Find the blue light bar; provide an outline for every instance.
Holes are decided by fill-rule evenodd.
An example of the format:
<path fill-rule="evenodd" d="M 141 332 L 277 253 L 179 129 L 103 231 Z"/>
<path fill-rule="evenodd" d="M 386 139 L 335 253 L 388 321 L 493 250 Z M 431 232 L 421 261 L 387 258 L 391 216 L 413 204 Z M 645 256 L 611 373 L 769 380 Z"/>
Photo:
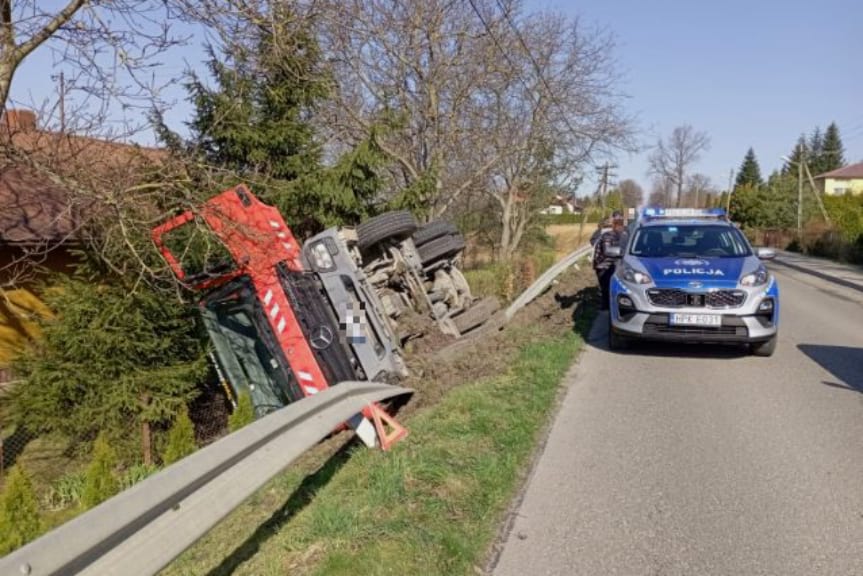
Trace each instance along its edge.
<path fill-rule="evenodd" d="M 725 210 L 721 208 L 697 209 L 699 208 L 673 208 L 649 207 L 642 210 L 642 217 L 647 219 L 656 218 L 724 218 L 726 214 Z"/>

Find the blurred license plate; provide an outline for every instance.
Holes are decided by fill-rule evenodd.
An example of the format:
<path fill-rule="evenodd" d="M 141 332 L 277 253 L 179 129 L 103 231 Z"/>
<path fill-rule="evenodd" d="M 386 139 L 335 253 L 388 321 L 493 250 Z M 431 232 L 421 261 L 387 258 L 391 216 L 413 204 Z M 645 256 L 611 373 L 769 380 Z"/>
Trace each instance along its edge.
<path fill-rule="evenodd" d="M 722 325 L 721 316 L 717 315 L 684 313 L 674 313 L 670 315 L 670 325 L 677 325 L 711 326 L 718 327 Z"/>

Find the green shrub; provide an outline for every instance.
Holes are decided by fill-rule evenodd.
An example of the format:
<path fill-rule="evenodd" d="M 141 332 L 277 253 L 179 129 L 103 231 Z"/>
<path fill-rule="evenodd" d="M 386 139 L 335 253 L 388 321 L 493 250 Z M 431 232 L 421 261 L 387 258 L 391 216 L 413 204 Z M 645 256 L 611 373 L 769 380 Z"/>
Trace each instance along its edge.
<path fill-rule="evenodd" d="M 50 487 L 43 501 L 46 508 L 56 511 L 65 509 L 82 504 L 86 481 L 85 473 L 67 473 L 62 476 L 55 482 Z"/>
<path fill-rule="evenodd" d="M 230 416 L 228 420 L 229 430 L 233 432 L 238 430 L 255 420 L 255 416 L 254 409 L 251 398 L 248 392 L 244 391 L 239 395 L 236 408 Z"/>
<path fill-rule="evenodd" d="M 540 250 L 527 255 L 534 263 L 537 274 L 540 275 L 553 266 L 557 260 L 557 256 L 554 250 Z"/>
<path fill-rule="evenodd" d="M 147 443 L 141 441 L 142 423 L 154 425 L 172 420 L 180 409 L 198 394 L 197 383 L 203 380 L 207 367 L 194 310 L 143 286 L 130 293 L 128 286 L 111 284 L 97 285 L 80 280 L 65 279 L 45 299 L 56 315 L 42 323 L 42 337 L 39 343 L 20 356 L 14 369 L 20 380 L 9 392 L 9 420 L 37 433 L 58 433 L 79 444 L 85 444 L 102 431 L 111 435 L 119 456 L 136 452 Z"/>
<path fill-rule="evenodd" d="M 167 445 L 163 454 L 163 461 L 165 465 L 171 464 L 194 452 L 197 449 L 193 424 L 188 414 L 188 410 L 182 410 L 178 415 L 170 429 L 168 435 Z"/>
<path fill-rule="evenodd" d="M 512 265 L 503 263 L 497 263 L 466 271 L 464 273 L 470 287 L 473 295 L 479 297 L 496 297 L 503 301 L 507 301 L 510 296 L 508 293 L 508 281 L 512 273 Z"/>
<path fill-rule="evenodd" d="M 863 264 L 863 232 L 857 238 L 852 248 L 851 261 L 858 264 Z"/>
<path fill-rule="evenodd" d="M 794 238 L 786 247 L 786 250 L 791 252 L 802 253 L 803 249 L 798 239 Z"/>
<path fill-rule="evenodd" d="M 158 470 L 159 469 L 156 465 L 139 464 L 135 464 L 124 471 L 124 472 L 120 480 L 120 490 L 123 491 L 133 486 Z"/>
<path fill-rule="evenodd" d="M 95 506 L 114 495 L 118 490 L 118 483 L 114 473 L 117 461 L 115 452 L 108 442 L 104 434 L 100 434 L 94 443 L 92 460 L 86 471 L 85 485 L 83 503 L 88 508 Z"/>
<path fill-rule="evenodd" d="M 824 196 L 824 205 L 836 229 L 848 244 L 853 244 L 863 232 L 863 194 L 855 194 L 848 193 L 841 196 Z"/>
<path fill-rule="evenodd" d="M 4 490 L 0 499 L 0 555 L 4 555 L 20 547 L 40 534 L 42 526 L 37 500 L 30 481 L 26 473 L 20 465 L 16 465 L 10 471 Z"/>
<path fill-rule="evenodd" d="M 519 254 L 512 261 L 492 264 L 464 272 L 473 295 L 479 297 L 496 297 L 503 302 L 510 302 L 515 298 L 556 262 L 556 254 L 553 250 L 545 249 L 538 249 L 526 254 Z"/>

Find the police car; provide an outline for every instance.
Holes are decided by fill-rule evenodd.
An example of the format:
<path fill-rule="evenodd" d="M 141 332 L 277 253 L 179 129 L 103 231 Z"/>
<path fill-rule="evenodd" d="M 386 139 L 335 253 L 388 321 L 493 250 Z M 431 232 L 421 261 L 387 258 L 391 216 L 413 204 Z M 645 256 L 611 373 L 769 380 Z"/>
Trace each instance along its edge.
<path fill-rule="evenodd" d="M 609 256 L 617 257 L 616 270 L 610 284 L 609 345 L 612 350 L 625 348 L 634 339 L 708 343 L 738 343 L 748 345 L 752 353 L 759 356 L 771 356 L 776 348 L 779 317 L 779 290 L 776 280 L 762 262 L 776 256 L 772 250 L 764 248 L 754 249 L 737 227 L 732 224 L 721 209 L 708 210 L 648 208 L 642 211 L 630 229 L 624 246 L 607 249 Z"/>

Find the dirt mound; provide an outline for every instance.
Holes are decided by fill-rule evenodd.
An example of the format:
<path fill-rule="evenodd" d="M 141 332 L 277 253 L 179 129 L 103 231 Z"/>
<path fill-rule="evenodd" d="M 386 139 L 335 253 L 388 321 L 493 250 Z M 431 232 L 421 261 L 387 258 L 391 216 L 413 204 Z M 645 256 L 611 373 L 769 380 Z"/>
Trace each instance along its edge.
<path fill-rule="evenodd" d="M 502 314 L 495 318 L 479 333 L 457 340 L 444 336 L 436 340 L 421 338 L 408 351 L 407 360 L 411 375 L 402 384 L 417 391 L 404 411 L 409 413 L 421 407 L 437 402 L 446 391 L 466 383 L 499 374 L 501 365 L 506 364 L 516 351 L 527 342 L 537 338 L 563 334 L 576 329 L 576 320 L 585 306 L 596 306 L 598 302 L 595 276 L 587 267 L 577 270 L 573 269 L 563 274 L 551 288 L 523 309 L 507 324 L 503 325 Z"/>

